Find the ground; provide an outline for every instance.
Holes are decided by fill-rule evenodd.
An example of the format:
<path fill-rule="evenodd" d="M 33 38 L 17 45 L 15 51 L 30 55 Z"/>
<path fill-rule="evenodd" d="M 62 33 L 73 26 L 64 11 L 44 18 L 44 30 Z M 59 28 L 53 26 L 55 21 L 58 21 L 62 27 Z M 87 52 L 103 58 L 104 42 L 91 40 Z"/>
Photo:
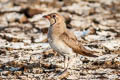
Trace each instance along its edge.
<path fill-rule="evenodd" d="M 118 80 L 120 79 L 120 5 L 120 0 L 0 0 L 0 80 L 12 80 L 16 79 L 25 80 L 56 80 L 60 79 L 67 80 Z M 78 55 L 73 65 L 66 71 L 61 75 L 60 75 L 64 70 L 64 61 L 63 57 L 51 49 L 48 43 L 47 38 L 47 33 L 49 25 L 49 22 L 41 16 L 54 12 L 57 12 L 65 17 L 66 25 L 67 23 L 67 28 L 71 31 L 73 31 L 76 36 L 81 43 L 88 49 L 98 53 L 94 53 L 100 57 L 94 58 Z"/>

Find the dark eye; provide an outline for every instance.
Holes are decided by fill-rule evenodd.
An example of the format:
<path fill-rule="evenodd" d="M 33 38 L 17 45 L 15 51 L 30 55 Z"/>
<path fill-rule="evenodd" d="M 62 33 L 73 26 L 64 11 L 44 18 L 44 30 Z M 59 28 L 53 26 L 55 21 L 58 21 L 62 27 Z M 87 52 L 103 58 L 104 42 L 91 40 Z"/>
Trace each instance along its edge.
<path fill-rule="evenodd" d="M 54 18 L 57 16 L 55 15 L 51 16 Z"/>

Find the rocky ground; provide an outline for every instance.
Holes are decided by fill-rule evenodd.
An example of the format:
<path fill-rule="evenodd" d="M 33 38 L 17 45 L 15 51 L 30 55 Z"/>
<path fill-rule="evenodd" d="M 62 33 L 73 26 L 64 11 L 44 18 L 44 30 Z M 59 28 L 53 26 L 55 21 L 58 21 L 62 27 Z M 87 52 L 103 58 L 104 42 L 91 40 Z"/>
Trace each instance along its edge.
<path fill-rule="evenodd" d="M 67 80 L 119 80 L 120 78 L 120 0 L 0 0 L 0 80 L 12 80 L 16 79 L 25 80 L 56 80 L 60 79 Z M 54 13 L 52 12 L 57 12 L 64 16 L 66 20 L 67 28 L 75 33 L 75 34 L 80 42 L 82 42 L 84 46 L 88 49 L 99 52 L 95 53 L 100 57 L 95 58 L 91 58 L 79 55 L 77 56 L 73 66 L 66 71 L 61 76 L 60 73 L 64 71 L 64 62 L 63 57 L 59 55 L 54 51 L 51 49 L 47 41 L 47 31 L 49 26 L 49 22 L 46 19 L 42 18 L 42 16 L 49 13 Z"/>

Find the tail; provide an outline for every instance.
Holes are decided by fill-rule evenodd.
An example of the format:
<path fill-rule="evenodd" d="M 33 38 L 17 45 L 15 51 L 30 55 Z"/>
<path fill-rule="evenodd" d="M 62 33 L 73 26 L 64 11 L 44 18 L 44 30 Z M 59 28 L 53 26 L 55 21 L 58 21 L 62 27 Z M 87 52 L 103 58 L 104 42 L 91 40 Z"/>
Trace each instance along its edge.
<path fill-rule="evenodd" d="M 85 52 L 87 51 L 83 52 L 83 53 L 85 56 L 94 57 L 99 57 L 97 55 L 93 55 L 94 51 Z"/>
<path fill-rule="evenodd" d="M 83 47 L 82 48 L 82 54 L 86 56 L 93 57 L 97 57 L 99 56 L 93 54 L 96 53 L 96 51 L 91 51 Z"/>

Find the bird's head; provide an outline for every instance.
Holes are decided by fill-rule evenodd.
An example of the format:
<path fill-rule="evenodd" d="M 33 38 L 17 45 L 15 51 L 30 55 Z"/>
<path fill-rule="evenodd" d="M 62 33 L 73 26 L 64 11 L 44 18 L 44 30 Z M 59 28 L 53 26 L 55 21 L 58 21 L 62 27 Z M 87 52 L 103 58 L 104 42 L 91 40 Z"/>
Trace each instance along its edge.
<path fill-rule="evenodd" d="M 49 20 L 51 26 L 52 25 L 57 24 L 65 21 L 63 17 L 64 16 L 59 15 L 61 14 L 55 13 L 50 13 L 52 14 L 44 15 L 43 17 Z"/>

